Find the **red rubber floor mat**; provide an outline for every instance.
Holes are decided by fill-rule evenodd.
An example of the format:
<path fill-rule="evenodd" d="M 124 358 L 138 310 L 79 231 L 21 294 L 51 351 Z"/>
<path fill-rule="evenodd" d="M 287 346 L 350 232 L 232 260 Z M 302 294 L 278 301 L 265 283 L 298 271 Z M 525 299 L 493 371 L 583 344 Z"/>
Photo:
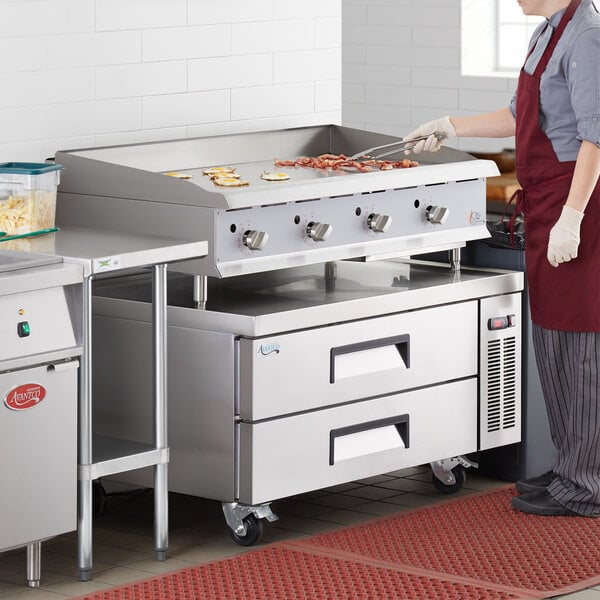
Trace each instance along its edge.
<path fill-rule="evenodd" d="M 465 582 L 434 578 L 334 557 L 274 545 L 227 559 L 190 568 L 79 597 L 88 600 L 321 600 L 390 600 L 394 599 L 461 600 L 485 600 L 524 599 L 528 597 L 503 590 L 492 589 Z"/>
<path fill-rule="evenodd" d="M 293 544 L 298 547 L 327 549 L 328 554 L 369 561 L 380 566 L 408 567 L 424 574 L 442 577 L 450 575 L 467 579 L 478 585 L 493 584 L 537 597 L 547 597 L 576 591 L 600 583 L 600 519 L 581 517 L 536 517 L 515 511 L 509 506 L 516 489 L 512 486 L 493 492 L 467 497 L 310 538 Z"/>

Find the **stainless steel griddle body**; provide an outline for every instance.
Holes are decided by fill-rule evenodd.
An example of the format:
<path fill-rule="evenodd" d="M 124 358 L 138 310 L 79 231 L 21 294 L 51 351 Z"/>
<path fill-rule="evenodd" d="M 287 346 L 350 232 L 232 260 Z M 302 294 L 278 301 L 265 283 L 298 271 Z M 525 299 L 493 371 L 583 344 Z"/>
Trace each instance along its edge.
<path fill-rule="evenodd" d="M 328 126 L 65 152 L 56 154 L 56 161 L 65 166 L 61 181 L 57 220 L 62 225 L 83 226 L 209 241 L 209 255 L 203 260 L 188 264 L 188 272 L 218 277 L 226 277 L 335 260 L 403 252 L 411 254 L 489 236 L 485 224 L 485 178 L 499 174 L 494 162 L 476 160 L 464 153 L 445 148 L 426 157 L 427 164 L 416 168 L 366 173 L 324 171 L 301 168 L 274 168 L 274 158 L 293 158 L 330 152 L 348 154 L 395 138 L 341 127 Z M 239 188 L 218 188 L 202 171 L 204 166 L 231 165 L 250 185 Z M 249 232 L 267 232 L 269 240 L 260 251 L 247 246 Z M 308 232 L 309 223 L 331 226 L 326 240 L 313 239 Z M 288 171 L 289 181 L 267 182 L 259 177 L 265 171 Z M 371 214 L 390 217 L 387 231 L 373 230 Z M 435 206 L 448 209 L 444 223 L 432 221 Z M 193 176 L 191 180 L 182 180 L 163 175 L 173 170 Z"/>
<path fill-rule="evenodd" d="M 66 265 L 57 257 L 0 250 L 0 408 L 0 473 L 3 491 L 0 495 L 0 552 L 27 545 L 27 579 L 31 587 L 38 587 L 40 577 L 40 545 L 43 540 L 76 529 L 77 519 L 77 371 L 82 350 L 81 331 L 81 307 L 83 272 L 79 265 Z"/>
<path fill-rule="evenodd" d="M 207 258 L 178 264 L 169 283 L 169 384 L 170 490 L 223 500 L 227 522 L 239 541 L 249 535 L 247 518 L 272 517 L 267 503 L 282 497 L 429 462 L 440 480 L 453 484 L 453 470 L 470 452 L 520 441 L 520 334 L 522 273 L 459 269 L 459 250 L 467 240 L 485 238 L 485 178 L 497 174 L 496 166 L 448 148 L 424 157 L 417 168 L 367 173 L 330 173 L 298 168 L 274 169 L 272 159 L 331 153 L 352 154 L 360 149 L 392 141 L 392 137 L 333 125 L 57 153 L 56 160 L 65 167 L 58 199 L 58 224 L 209 240 Z M 111 376 L 97 379 L 95 391 L 102 399 L 96 423 L 113 434 L 145 440 L 150 436 L 148 415 L 135 402 L 143 393 L 147 338 L 150 334 L 150 289 L 145 275 L 134 275 L 98 286 L 95 317 L 99 332 L 96 355 Z M 201 171 L 214 165 L 232 165 L 251 185 L 237 189 L 219 189 Z M 409 258 L 440 248 L 452 250 L 454 269 Z M 259 178 L 264 170 L 288 171 L 291 180 L 267 183 Z M 190 181 L 166 176 L 167 170 L 192 174 Z"/>

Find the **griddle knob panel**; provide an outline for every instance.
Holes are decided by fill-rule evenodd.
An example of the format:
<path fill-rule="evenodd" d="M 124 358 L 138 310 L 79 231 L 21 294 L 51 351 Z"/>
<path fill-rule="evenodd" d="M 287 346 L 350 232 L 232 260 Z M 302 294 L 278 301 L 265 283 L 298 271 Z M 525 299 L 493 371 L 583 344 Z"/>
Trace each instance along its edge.
<path fill-rule="evenodd" d="M 325 223 L 314 222 L 310 222 L 307 226 L 307 236 L 316 241 L 325 241 L 331 234 L 333 230 L 333 226 Z"/>
<path fill-rule="evenodd" d="M 390 216 L 382 214 L 377 214 L 373 213 L 368 216 L 367 222 L 369 227 L 372 231 L 378 233 L 385 233 L 389 228 L 393 219 Z"/>
<path fill-rule="evenodd" d="M 433 224 L 443 224 L 447 219 L 450 213 L 448 208 L 439 206 L 428 206 L 426 210 L 426 219 Z"/>
<path fill-rule="evenodd" d="M 249 230 L 244 233 L 243 240 L 244 245 L 248 247 L 251 250 L 263 250 L 268 241 L 269 235 L 265 232 L 258 231 L 254 230 Z"/>

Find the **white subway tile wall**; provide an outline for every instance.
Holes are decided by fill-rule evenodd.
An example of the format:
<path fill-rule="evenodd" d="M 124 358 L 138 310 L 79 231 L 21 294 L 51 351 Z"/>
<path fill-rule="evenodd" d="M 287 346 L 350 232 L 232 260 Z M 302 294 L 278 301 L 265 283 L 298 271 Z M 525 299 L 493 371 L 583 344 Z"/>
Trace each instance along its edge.
<path fill-rule="evenodd" d="M 508 106 L 517 82 L 512 78 L 489 78 L 461 76 L 461 0 L 343 0 L 342 30 L 343 84 L 343 125 L 403 136 L 423 122 L 446 115 L 460 116 L 485 112 Z M 514 139 L 484 140 L 465 138 L 450 144 L 468 150 L 497 150 L 514 144 Z"/>
<path fill-rule="evenodd" d="M 306 0 L 296 3 L 273 0 L 222 0 L 215 2 L 199 0 L 0 0 L 0 147 L 0 161 L 42 161 L 62 149 L 342 122 L 342 0 Z"/>

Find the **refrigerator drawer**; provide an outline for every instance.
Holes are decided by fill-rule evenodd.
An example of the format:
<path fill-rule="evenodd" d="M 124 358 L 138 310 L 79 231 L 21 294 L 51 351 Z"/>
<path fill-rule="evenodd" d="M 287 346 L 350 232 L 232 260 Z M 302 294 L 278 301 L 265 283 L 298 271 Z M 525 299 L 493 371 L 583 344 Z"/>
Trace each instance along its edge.
<path fill-rule="evenodd" d="M 477 379 L 473 377 L 451 383 L 259 423 L 240 423 L 239 501 L 243 503 L 255 504 L 425 463 L 477 450 Z"/>
<path fill-rule="evenodd" d="M 240 340 L 240 414 L 243 419 L 251 421 L 319 408 L 350 401 L 473 376 L 477 373 L 478 349 L 478 311 L 477 300 L 447 305 L 264 338 Z"/>
<path fill-rule="evenodd" d="M 4 491 L 0 496 L 0 551 L 24 545 L 76 529 L 77 441 L 77 360 L 69 362 L 43 366 L 0 374 L 0 474 Z"/>

